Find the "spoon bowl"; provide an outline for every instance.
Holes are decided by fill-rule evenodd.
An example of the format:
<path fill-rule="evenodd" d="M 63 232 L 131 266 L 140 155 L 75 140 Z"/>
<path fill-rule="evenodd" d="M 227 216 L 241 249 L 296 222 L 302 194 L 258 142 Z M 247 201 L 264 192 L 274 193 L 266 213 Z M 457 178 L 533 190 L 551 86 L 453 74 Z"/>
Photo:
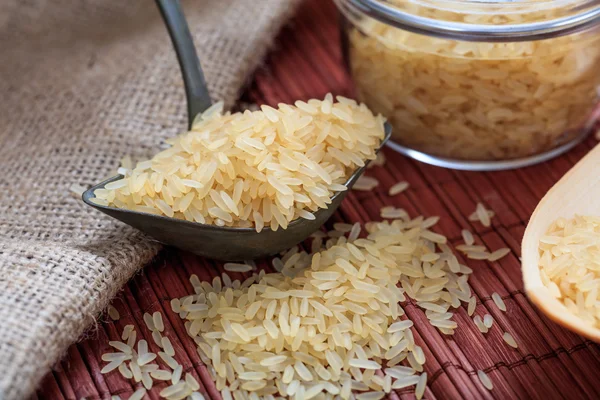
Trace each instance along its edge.
<path fill-rule="evenodd" d="M 540 202 L 532 215 L 525 232 L 522 243 L 522 269 L 525 289 L 529 299 L 553 321 L 575 332 L 596 342 L 600 342 L 600 330 L 588 324 L 572 313 L 557 299 L 553 297 L 542 281 L 539 268 L 539 241 L 553 222 L 560 218 L 572 219 L 576 214 L 600 216 L 600 146 L 597 146 L 591 151 L 553 186 Z"/>
<path fill-rule="evenodd" d="M 248 260 L 275 254 L 291 247 L 306 239 L 331 217 L 355 182 L 365 170 L 366 165 L 354 171 L 345 183 L 346 191 L 336 192 L 327 208 L 314 212 L 315 220 L 298 219 L 291 222 L 286 229 L 274 231 L 266 227 L 260 233 L 251 228 L 221 227 L 112 207 L 95 204 L 90 199 L 94 197 L 94 192 L 111 182 L 122 179 L 123 175 L 113 177 L 91 188 L 83 193 L 82 200 L 88 205 L 153 237 L 162 243 L 183 249 L 199 255 L 215 259 L 230 261 Z M 178 59 L 184 83 L 188 110 L 188 122 L 191 129 L 195 116 L 206 110 L 211 104 L 211 100 L 189 29 L 178 0 L 155 0 L 167 28 Z M 388 122 L 384 124 L 384 136 L 377 151 L 390 139 L 392 129 Z"/>
<path fill-rule="evenodd" d="M 356 181 L 366 169 L 366 165 L 354 171 L 344 184 L 348 189 L 337 193 L 332 197 L 328 208 L 320 209 L 314 213 L 315 220 L 297 219 L 291 222 L 286 229 L 280 229 L 273 231 L 266 227 L 259 233 L 253 228 L 220 227 L 215 225 L 202 224 L 194 222 L 112 207 L 97 205 L 89 200 L 94 197 L 94 191 L 103 188 L 109 183 L 123 178 L 122 175 L 115 176 L 91 188 L 82 194 L 83 201 L 88 205 L 108 215 L 140 230 L 161 242 L 202 256 L 225 261 L 236 261 L 254 259 L 275 254 L 291 247 L 303 241 L 320 228 L 333 214 Z M 386 122 L 385 127 L 385 135 L 381 143 L 382 146 L 387 142 L 391 134 L 391 126 Z"/>

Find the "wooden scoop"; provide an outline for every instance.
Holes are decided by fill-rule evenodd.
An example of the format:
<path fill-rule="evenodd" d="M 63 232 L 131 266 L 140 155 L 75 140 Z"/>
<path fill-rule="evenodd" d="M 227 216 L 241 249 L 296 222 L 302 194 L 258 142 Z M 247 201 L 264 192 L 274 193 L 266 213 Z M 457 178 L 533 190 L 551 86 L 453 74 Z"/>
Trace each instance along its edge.
<path fill-rule="evenodd" d="M 572 314 L 559 300 L 552 296 L 542 281 L 538 264 L 539 260 L 539 239 L 546 233 L 552 222 L 560 218 L 572 219 L 576 214 L 585 215 L 600 216 L 600 145 L 598 145 L 570 170 L 547 193 L 537 206 L 529 222 L 524 235 L 522 245 L 522 268 L 525 290 L 530 300 L 549 317 L 555 322 L 571 330 L 596 342 L 600 342 L 600 329 L 591 326 Z"/>

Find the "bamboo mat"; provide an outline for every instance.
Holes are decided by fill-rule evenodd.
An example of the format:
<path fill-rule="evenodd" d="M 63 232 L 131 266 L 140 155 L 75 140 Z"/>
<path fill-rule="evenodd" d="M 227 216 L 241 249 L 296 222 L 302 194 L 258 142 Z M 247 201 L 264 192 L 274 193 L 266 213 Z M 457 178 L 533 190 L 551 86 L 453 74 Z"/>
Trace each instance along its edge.
<path fill-rule="evenodd" d="M 476 314 L 491 314 L 496 321 L 488 334 L 481 334 L 466 313 L 466 306 L 457 310 L 454 319 L 460 324 L 454 336 L 445 336 L 429 325 L 423 312 L 410 303 L 405 305 L 406 314 L 415 322 L 415 340 L 424 349 L 427 359 L 425 369 L 429 377 L 425 398 L 430 399 L 568 399 L 600 398 L 600 347 L 552 323 L 528 302 L 524 294 L 519 261 L 521 240 L 527 220 L 544 193 L 596 143 L 591 138 L 568 154 L 543 164 L 514 171 L 487 173 L 460 172 L 441 169 L 409 160 L 386 148 L 386 167 L 374 167 L 367 173 L 380 181 L 380 186 L 372 192 L 352 192 L 329 223 L 339 221 L 364 222 L 379 219 L 379 210 L 384 204 L 405 208 L 411 216 L 442 216 L 436 230 L 459 243 L 461 229 L 466 228 L 476 233 L 477 239 L 493 250 L 508 246 L 513 252 L 496 263 L 469 260 L 467 264 L 475 270 L 469 282 L 478 299 Z M 99 357 L 109 350 L 108 340 L 118 340 L 125 324 L 135 324 L 137 333 L 147 339 L 153 352 L 157 350 L 141 319 L 144 312 L 161 311 L 165 318 L 165 333 L 174 344 L 179 363 L 200 381 L 207 398 L 221 399 L 198 356 L 194 343 L 187 337 L 182 320 L 170 310 L 169 299 L 194 293 L 188 279 L 194 272 L 202 279 L 210 279 L 223 271 L 220 264 L 172 249 L 166 249 L 126 286 L 114 304 L 121 314 L 120 321 L 112 322 L 106 317 L 78 343 L 71 346 L 65 359 L 45 379 L 37 395 L 41 399 L 106 399 L 115 394 L 127 399 L 137 387 L 114 371 L 106 375 L 99 373 L 104 363 Z M 277 45 L 263 68 L 258 71 L 242 101 L 271 105 L 322 96 L 328 93 L 351 95 L 351 85 L 342 65 L 335 5 L 331 1 L 307 0 L 289 26 L 279 36 Z M 467 219 L 479 200 L 496 212 L 492 228 L 485 228 Z M 403 179 L 410 183 L 410 189 L 398 196 L 388 197 L 386 188 Z M 495 385 L 493 391 L 486 391 L 475 374 L 478 369 L 486 371 Z M 508 310 L 504 314 L 495 307 L 490 295 L 497 291 L 505 300 Z M 414 399 L 413 387 L 390 394 L 391 399 Z M 509 331 L 519 343 L 519 349 L 513 349 L 503 342 L 502 333 Z M 165 383 L 154 386 L 148 397 L 156 400 Z M 259 266 L 269 268 L 264 260 Z M 239 279 L 242 274 L 229 274 Z"/>

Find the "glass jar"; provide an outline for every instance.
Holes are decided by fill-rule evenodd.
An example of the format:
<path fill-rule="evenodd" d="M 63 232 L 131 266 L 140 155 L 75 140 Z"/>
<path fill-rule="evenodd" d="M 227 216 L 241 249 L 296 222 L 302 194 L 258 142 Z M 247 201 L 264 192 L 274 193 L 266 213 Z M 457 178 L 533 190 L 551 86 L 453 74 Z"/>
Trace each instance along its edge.
<path fill-rule="evenodd" d="M 355 84 L 357 97 L 373 110 L 386 116 L 394 128 L 392 147 L 408 155 L 433 164 L 462 169 L 487 170 L 513 168 L 541 161 L 566 151 L 582 140 L 591 129 L 591 116 L 598 102 L 600 54 L 600 4 L 589 0 L 335 0 L 343 17 L 343 45 L 344 55 Z"/>

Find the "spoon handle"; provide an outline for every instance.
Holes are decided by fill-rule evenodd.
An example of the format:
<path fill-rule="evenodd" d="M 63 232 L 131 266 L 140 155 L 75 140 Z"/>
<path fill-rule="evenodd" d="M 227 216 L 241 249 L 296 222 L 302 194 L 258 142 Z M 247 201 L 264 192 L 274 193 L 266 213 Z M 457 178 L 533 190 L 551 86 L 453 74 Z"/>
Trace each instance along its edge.
<path fill-rule="evenodd" d="M 171 40 L 176 52 L 184 82 L 188 109 L 188 121 L 190 129 L 195 116 L 207 109 L 212 103 L 198 57 L 188 25 L 182 11 L 179 0 L 155 0 L 169 33 Z"/>

